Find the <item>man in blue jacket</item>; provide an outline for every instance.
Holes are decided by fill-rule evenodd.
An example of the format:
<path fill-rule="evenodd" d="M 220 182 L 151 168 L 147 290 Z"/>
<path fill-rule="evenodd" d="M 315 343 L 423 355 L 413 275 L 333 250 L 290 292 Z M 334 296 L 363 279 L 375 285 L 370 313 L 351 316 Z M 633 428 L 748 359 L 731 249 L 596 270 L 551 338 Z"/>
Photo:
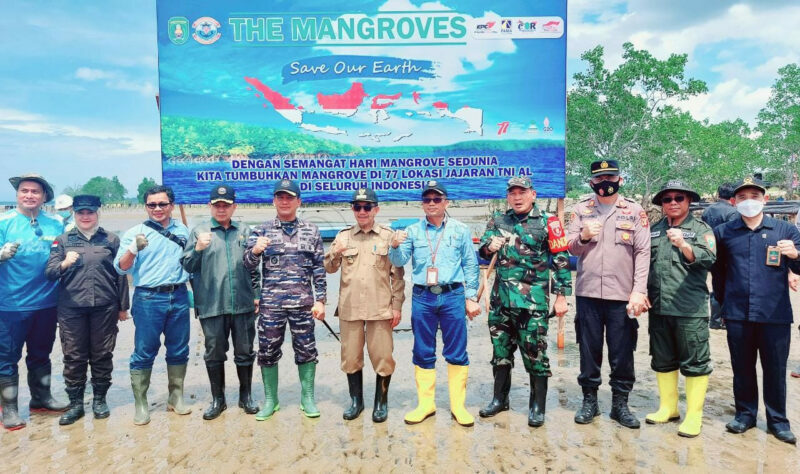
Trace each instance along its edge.
<path fill-rule="evenodd" d="M 735 419 L 726 425 L 728 431 L 738 434 L 756 426 L 758 399 L 756 360 L 760 357 L 763 373 L 763 395 L 769 432 L 784 443 L 797 444 L 786 415 L 786 375 L 791 335 L 792 311 L 789 296 L 788 272 L 800 273 L 800 261 L 798 253 L 800 246 L 800 231 L 792 224 L 763 215 L 763 206 L 767 199 L 765 185 L 758 178 L 746 178 L 735 187 L 733 202 L 742 217 L 714 228 L 718 251 L 718 257 L 713 271 L 717 277 L 714 281 L 714 290 L 723 307 L 727 328 L 727 335 L 734 379 Z"/>

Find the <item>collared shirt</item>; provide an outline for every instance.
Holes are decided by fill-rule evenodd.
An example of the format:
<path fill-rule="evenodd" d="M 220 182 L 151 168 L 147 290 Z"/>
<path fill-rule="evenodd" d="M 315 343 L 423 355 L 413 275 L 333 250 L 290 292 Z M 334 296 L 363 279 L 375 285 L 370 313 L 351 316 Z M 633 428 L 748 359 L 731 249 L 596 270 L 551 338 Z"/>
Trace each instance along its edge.
<path fill-rule="evenodd" d="M 347 321 L 392 319 L 392 310 L 401 310 L 404 300 L 404 268 L 391 265 L 388 254 L 393 233 L 391 229 L 376 224 L 366 232 L 356 224 L 339 232 L 333 243 L 347 249 L 340 255 L 334 255 L 329 251 L 325 256 L 324 264 L 327 273 L 334 273 L 341 268 L 341 279 L 338 306 L 338 318 Z"/>
<path fill-rule="evenodd" d="M 184 249 L 155 230 L 144 224 L 138 224 L 125 232 L 121 240 L 119 249 L 114 260 L 114 268 L 121 274 L 132 274 L 134 287 L 156 287 L 164 285 L 185 283 L 189 278 L 189 273 L 184 270 L 180 262 Z M 137 234 L 144 234 L 148 242 L 148 246 L 138 252 L 132 266 L 127 270 L 122 270 L 119 266 L 119 262 L 134 240 Z M 178 221 L 171 218 L 166 230 L 178 237 L 188 240 L 189 236 L 188 228 Z"/>
<path fill-rule="evenodd" d="M 259 300 L 261 292 L 260 275 L 257 268 L 247 269 L 244 265 L 243 256 L 251 229 L 248 225 L 232 220 L 227 230 L 214 219 L 209 220 L 193 228 L 181 260 L 184 269 L 192 274 L 191 281 L 194 297 L 196 314 L 200 319 L 221 315 L 251 313 L 254 311 L 254 300 Z M 212 232 L 211 244 L 202 251 L 195 250 L 198 234 Z"/>
<path fill-rule="evenodd" d="M 702 215 L 702 220 L 708 224 L 713 229 L 726 222 L 737 219 L 740 215 L 736 208 L 727 201 L 723 200 L 719 200 L 705 209 Z"/>
<path fill-rule="evenodd" d="M 404 266 L 411 258 L 412 262 L 412 280 L 415 285 L 426 285 L 427 268 L 434 267 L 438 269 L 438 285 L 444 285 L 454 283 L 463 283 L 465 287 L 465 298 L 476 297 L 479 284 L 479 268 L 469 228 L 464 224 L 454 219 L 446 218 L 440 227 L 436 227 L 425 218 L 405 228 L 409 237 L 395 249 L 390 247 L 389 258 L 394 266 Z M 432 255 L 440 239 L 434 265 Z"/>
<path fill-rule="evenodd" d="M 718 278 L 713 279 L 715 294 L 723 305 L 722 313 L 726 319 L 766 323 L 791 323 L 793 319 L 788 286 L 788 270 L 800 274 L 800 258 L 792 260 L 782 255 L 779 266 L 766 266 L 767 247 L 777 245 L 778 240 L 792 240 L 796 248 L 800 249 L 800 231 L 792 224 L 764 215 L 762 222 L 756 229 L 750 230 L 742 218 L 728 222 L 714 229 L 718 249 L 716 263 L 712 270 Z"/>
<path fill-rule="evenodd" d="M 23 311 L 32 311 L 56 306 L 58 297 L 58 282 L 47 279 L 44 272 L 50 253 L 50 248 L 55 238 L 63 232 L 63 225 L 56 217 L 40 211 L 36 218 L 36 228 L 31 223 L 31 218 L 14 209 L 0 215 L 0 247 L 9 242 L 21 243 L 14 257 L 0 263 L 0 311 L 16 312 Z"/>
<path fill-rule="evenodd" d="M 575 290 L 577 296 L 617 301 L 628 301 L 632 291 L 646 294 L 650 257 L 650 234 L 648 217 L 642 207 L 633 200 L 618 195 L 615 205 L 609 213 L 601 214 L 598 209 L 598 201 L 593 197 L 581 201 L 574 207 L 567 230 L 570 253 L 579 257 Z M 598 221 L 603 225 L 600 234 L 585 243 L 581 242 L 580 233 L 586 221 Z"/>
<path fill-rule="evenodd" d="M 243 260 L 245 267 L 251 269 L 261 266 L 262 281 L 261 306 L 274 309 L 311 307 L 317 301 L 325 303 L 327 290 L 322 239 L 316 225 L 298 218 L 290 234 L 286 233 L 280 220 L 276 218 L 256 227 L 248 238 Z M 256 255 L 251 251 L 258 238 L 264 236 L 271 241 L 262 254 Z"/>
<path fill-rule="evenodd" d="M 46 277 L 60 282 L 59 299 L 59 307 L 91 307 L 116 305 L 121 310 L 126 310 L 130 307 L 127 277 L 116 272 L 113 264 L 113 260 L 119 248 L 119 239 L 115 234 L 107 232 L 100 226 L 89 240 L 76 227 L 61 235 L 53 242 L 46 270 Z M 79 259 L 65 270 L 60 269 L 68 251 L 73 251 L 79 254 Z"/>
<path fill-rule="evenodd" d="M 648 283 L 648 296 L 652 306 L 650 312 L 664 316 L 708 318 L 708 286 L 707 279 L 708 273 L 716 258 L 716 247 L 713 232 L 710 226 L 689 213 L 681 224 L 673 227 L 681 230 L 685 241 L 691 246 L 695 261 L 689 262 L 679 248 L 673 245 L 667 235 L 667 230 L 671 228 L 666 217 L 651 227 L 651 259 Z"/>

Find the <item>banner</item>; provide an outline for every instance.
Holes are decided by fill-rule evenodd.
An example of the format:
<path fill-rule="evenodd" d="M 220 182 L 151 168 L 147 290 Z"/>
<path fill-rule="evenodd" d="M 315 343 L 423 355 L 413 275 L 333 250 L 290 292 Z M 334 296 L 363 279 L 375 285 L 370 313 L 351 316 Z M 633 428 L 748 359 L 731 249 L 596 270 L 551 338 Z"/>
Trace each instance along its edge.
<path fill-rule="evenodd" d="M 566 0 L 510 0 L 491 4 L 475 0 L 443 0 L 434 4 L 395 0 L 336 3 L 328 1 L 267 1 L 157 0 L 163 184 L 174 187 L 178 203 L 205 203 L 214 184 L 228 183 L 236 189 L 239 202 L 271 202 L 274 181 L 288 178 L 300 182 L 303 202 L 347 202 L 357 188 L 373 187 L 382 201 L 418 200 L 425 183 L 434 180 L 446 184 L 450 199 L 503 198 L 508 177 L 529 174 L 540 197 L 565 196 Z"/>

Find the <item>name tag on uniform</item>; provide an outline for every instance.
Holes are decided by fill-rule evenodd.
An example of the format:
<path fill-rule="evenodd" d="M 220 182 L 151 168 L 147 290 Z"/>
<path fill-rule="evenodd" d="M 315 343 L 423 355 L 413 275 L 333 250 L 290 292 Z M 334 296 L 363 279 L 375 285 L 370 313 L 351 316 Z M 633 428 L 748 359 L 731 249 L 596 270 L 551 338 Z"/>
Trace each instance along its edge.
<path fill-rule="evenodd" d="M 697 233 L 693 232 L 683 231 L 683 235 L 684 239 L 691 238 L 695 238 L 696 234 Z"/>
<path fill-rule="evenodd" d="M 651 233 L 651 238 L 655 238 L 660 236 L 661 232 L 662 231 L 654 231 L 652 232 Z"/>

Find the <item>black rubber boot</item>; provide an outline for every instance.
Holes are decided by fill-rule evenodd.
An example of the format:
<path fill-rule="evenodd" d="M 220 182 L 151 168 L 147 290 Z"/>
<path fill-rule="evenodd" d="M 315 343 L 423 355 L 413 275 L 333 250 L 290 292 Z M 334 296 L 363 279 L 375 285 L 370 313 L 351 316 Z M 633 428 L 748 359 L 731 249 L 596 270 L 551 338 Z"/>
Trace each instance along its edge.
<path fill-rule="evenodd" d="M 66 387 L 66 392 L 67 392 L 70 404 L 68 410 L 59 418 L 59 425 L 70 425 L 74 423 L 78 420 L 84 417 L 85 413 L 83 401 L 85 390 L 85 385 L 79 385 L 77 386 L 70 386 Z"/>
<path fill-rule="evenodd" d="M 257 403 L 252 399 L 251 392 L 253 369 L 253 365 L 243 366 L 237 366 L 237 373 L 240 385 L 238 406 L 243 409 L 246 414 L 256 414 L 260 409 Z"/>
<path fill-rule="evenodd" d="M 597 389 L 595 388 L 583 387 L 583 400 L 581 408 L 576 413 L 574 420 L 576 424 L 588 424 L 592 422 L 594 418 L 600 415 L 597 394 Z"/>
<path fill-rule="evenodd" d="M 29 406 L 32 412 L 64 412 L 70 407 L 69 403 L 61 402 L 52 397 L 50 384 L 51 382 L 51 371 L 50 367 L 45 367 L 34 369 L 28 372 L 28 383 L 31 394 Z"/>
<path fill-rule="evenodd" d="M 227 408 L 224 391 L 225 389 L 224 382 L 225 378 L 224 373 L 224 365 L 220 363 L 213 365 L 206 365 L 210 383 L 212 396 L 212 401 L 210 406 L 203 414 L 203 420 L 212 420 L 217 418 Z"/>
<path fill-rule="evenodd" d="M 509 396 L 511 380 L 511 373 L 512 367 L 509 363 L 504 365 L 493 366 L 494 384 L 494 394 L 493 398 L 487 406 L 479 411 L 479 416 L 484 418 L 488 417 L 492 417 L 503 411 L 509 410 Z"/>
<path fill-rule="evenodd" d="M 528 425 L 532 427 L 539 427 L 543 425 L 545 421 L 545 409 L 548 386 L 548 376 L 536 376 L 531 374 L 530 379 L 531 391 L 529 405 Z"/>
<path fill-rule="evenodd" d="M 356 419 L 360 415 L 364 408 L 363 391 L 363 374 L 361 370 L 352 374 L 347 374 L 348 384 L 351 401 L 351 405 L 343 412 L 343 419 L 348 420 Z"/>
<path fill-rule="evenodd" d="M 629 394 L 615 391 L 612 394 L 612 409 L 610 415 L 611 419 L 616 421 L 624 427 L 632 429 L 640 429 L 640 422 L 629 410 L 627 402 L 628 402 L 628 395 Z"/>
<path fill-rule="evenodd" d="M 2 425 L 7 430 L 12 431 L 24 428 L 26 424 L 19 415 L 18 410 L 18 391 L 19 379 L 17 375 L 6 377 L 0 377 L 0 405 L 2 408 Z"/>
<path fill-rule="evenodd" d="M 388 390 L 391 379 L 391 375 L 383 376 L 376 374 L 376 381 L 374 407 L 372 417 L 373 422 L 380 423 L 386 421 L 388 414 Z"/>
<path fill-rule="evenodd" d="M 92 382 L 93 392 L 92 412 L 95 419 L 104 419 L 110 417 L 110 410 L 106 401 L 106 395 L 110 386 L 110 382 Z"/>

